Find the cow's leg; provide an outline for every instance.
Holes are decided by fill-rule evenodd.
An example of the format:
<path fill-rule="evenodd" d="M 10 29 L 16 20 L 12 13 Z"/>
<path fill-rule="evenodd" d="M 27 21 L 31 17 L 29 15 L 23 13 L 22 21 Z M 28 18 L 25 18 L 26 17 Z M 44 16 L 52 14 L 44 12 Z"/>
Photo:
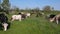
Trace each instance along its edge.
<path fill-rule="evenodd" d="M 21 21 L 21 18 L 18 20 Z"/>
<path fill-rule="evenodd" d="M 56 20 L 56 21 L 58 25 L 58 20 Z"/>
<path fill-rule="evenodd" d="M 18 20 L 21 21 L 21 19 Z"/>
<path fill-rule="evenodd" d="M 59 20 L 58 22 L 58 18 L 56 18 L 56 22 L 58 25 Z"/>
<path fill-rule="evenodd" d="M 8 30 L 7 29 L 7 26 L 4 26 L 4 31 Z"/>
<path fill-rule="evenodd" d="M 26 16 L 25 16 L 26 18 L 28 17 Z"/>

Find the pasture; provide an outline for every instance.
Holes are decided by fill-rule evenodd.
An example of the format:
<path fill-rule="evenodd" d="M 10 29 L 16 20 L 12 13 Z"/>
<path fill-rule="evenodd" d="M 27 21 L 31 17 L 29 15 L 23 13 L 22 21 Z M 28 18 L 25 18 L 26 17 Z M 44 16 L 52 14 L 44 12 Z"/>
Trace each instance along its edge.
<path fill-rule="evenodd" d="M 54 23 L 49 22 L 45 17 L 45 16 L 38 17 L 32 16 L 29 18 L 25 19 L 21 21 L 13 21 L 11 24 L 10 30 L 9 28 L 7 31 L 4 31 L 0 30 L 0 34 L 60 34 L 60 24 L 57 25 L 54 21 Z M 44 12 L 45 14 L 46 15 L 50 13 L 56 14 L 60 13 L 60 12 Z M 8 15 L 8 17 L 11 17 L 11 15 Z"/>

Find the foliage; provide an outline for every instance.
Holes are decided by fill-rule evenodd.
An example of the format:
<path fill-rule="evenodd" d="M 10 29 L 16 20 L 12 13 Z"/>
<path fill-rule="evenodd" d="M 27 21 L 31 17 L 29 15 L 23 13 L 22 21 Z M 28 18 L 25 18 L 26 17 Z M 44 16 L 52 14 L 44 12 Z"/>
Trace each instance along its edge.
<path fill-rule="evenodd" d="M 51 11 L 52 8 L 49 6 L 45 6 L 43 9 L 43 11 Z"/>
<path fill-rule="evenodd" d="M 9 14 L 10 5 L 9 0 L 3 0 L 2 4 L 0 5 L 2 6 L 4 11 L 8 14 Z"/>

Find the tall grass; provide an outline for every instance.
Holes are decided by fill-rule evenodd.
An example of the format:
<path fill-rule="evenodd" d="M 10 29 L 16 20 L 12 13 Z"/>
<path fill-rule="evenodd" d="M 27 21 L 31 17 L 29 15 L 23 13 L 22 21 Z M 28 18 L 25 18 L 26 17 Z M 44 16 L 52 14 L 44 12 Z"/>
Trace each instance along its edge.
<path fill-rule="evenodd" d="M 11 24 L 10 30 L 9 28 L 6 32 L 1 30 L 0 33 L 1 34 L 60 34 L 60 24 L 57 25 L 56 23 L 52 23 L 50 22 L 42 16 L 43 17 L 31 17 L 21 21 L 13 21 Z M 10 15 L 7 16 L 11 16 L 9 18 L 12 16 Z M 56 12 L 55 14 L 57 14 Z"/>

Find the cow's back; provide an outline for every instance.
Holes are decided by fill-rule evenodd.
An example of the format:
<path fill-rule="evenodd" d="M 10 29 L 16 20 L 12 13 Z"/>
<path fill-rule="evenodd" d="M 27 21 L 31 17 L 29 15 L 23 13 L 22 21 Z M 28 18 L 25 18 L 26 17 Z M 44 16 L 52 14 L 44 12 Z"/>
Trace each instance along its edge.
<path fill-rule="evenodd" d="M 21 18 L 21 15 L 13 15 L 12 17 L 13 19 L 17 19 Z"/>

